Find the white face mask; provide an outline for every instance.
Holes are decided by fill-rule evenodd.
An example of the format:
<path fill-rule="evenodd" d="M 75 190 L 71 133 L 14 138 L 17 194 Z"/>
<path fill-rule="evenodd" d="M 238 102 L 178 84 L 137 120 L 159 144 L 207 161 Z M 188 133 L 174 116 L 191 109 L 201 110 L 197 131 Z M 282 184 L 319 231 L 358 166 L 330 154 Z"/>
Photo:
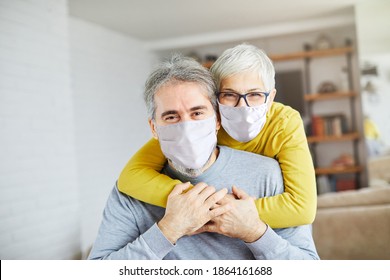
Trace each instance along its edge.
<path fill-rule="evenodd" d="M 164 126 L 156 125 L 156 130 L 162 151 L 166 158 L 170 159 L 175 165 L 190 169 L 198 169 L 205 166 L 216 146 L 217 141 L 216 130 L 216 117 L 214 116 L 204 120 L 180 122 L 176 124 L 172 124 Z"/>
<path fill-rule="evenodd" d="M 255 138 L 260 132 L 264 125 L 266 121 L 267 103 L 261 104 L 263 105 L 252 107 L 244 106 L 238 107 L 234 107 L 223 105 L 218 102 L 221 119 L 221 123 L 226 132 L 234 139 L 240 142 L 247 142 Z"/>

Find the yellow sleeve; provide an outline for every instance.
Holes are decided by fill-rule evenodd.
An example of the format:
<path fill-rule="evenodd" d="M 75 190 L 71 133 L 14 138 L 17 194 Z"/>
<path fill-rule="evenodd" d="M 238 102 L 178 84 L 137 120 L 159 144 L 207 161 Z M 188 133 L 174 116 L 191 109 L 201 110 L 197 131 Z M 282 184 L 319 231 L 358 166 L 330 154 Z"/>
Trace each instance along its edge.
<path fill-rule="evenodd" d="M 182 183 L 178 180 L 175 180 L 165 175 L 159 173 L 163 167 L 166 161 L 166 159 L 162 152 L 158 141 L 152 138 L 131 158 L 121 173 L 118 180 L 118 187 L 120 191 L 137 199 L 157 206 L 166 207 L 167 199 L 168 196 L 176 184 Z"/>
<path fill-rule="evenodd" d="M 261 218 L 265 222 L 274 228 L 278 228 L 289 227 L 313 223 L 316 214 L 317 202 L 316 184 L 314 168 L 305 133 L 302 121 L 298 113 L 297 116 L 290 119 L 279 133 L 275 135 L 265 149 L 265 153 L 273 156 L 279 162 L 283 176 L 284 186 L 284 193 L 276 196 L 261 198 L 256 201 L 256 205 Z"/>

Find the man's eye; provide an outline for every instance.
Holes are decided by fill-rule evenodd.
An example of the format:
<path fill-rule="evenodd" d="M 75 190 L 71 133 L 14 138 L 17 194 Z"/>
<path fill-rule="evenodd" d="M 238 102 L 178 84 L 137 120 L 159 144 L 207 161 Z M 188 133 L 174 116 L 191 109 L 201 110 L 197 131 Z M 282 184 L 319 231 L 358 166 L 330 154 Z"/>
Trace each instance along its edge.
<path fill-rule="evenodd" d="M 164 119 L 164 121 L 173 121 L 177 119 L 177 116 L 171 115 L 170 116 L 166 116 Z"/>
<path fill-rule="evenodd" d="M 203 112 L 199 111 L 195 112 L 194 111 L 193 116 L 200 116 L 204 114 Z"/>

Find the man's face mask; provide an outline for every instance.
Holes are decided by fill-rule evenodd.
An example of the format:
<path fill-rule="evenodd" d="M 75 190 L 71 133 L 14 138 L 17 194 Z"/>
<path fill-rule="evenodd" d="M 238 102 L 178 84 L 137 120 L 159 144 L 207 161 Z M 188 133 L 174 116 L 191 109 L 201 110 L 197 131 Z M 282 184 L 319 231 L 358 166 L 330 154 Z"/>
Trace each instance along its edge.
<path fill-rule="evenodd" d="M 216 115 L 204 120 L 182 122 L 163 126 L 156 124 L 156 130 L 162 151 L 164 153 L 165 157 L 169 159 L 176 165 L 191 169 L 199 169 L 205 166 L 216 146 L 217 141 L 216 132 Z"/>

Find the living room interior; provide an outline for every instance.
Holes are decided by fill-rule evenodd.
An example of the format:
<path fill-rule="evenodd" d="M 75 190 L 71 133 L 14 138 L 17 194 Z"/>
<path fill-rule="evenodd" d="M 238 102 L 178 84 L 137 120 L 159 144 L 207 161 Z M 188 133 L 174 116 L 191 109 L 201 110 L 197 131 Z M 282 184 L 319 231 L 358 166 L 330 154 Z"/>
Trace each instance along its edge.
<path fill-rule="evenodd" d="M 321 259 L 390 259 L 390 112 L 386 105 L 390 103 L 390 47 L 389 24 L 390 2 L 385 0 L 342 0 L 329 3 L 321 1 L 246 1 L 199 1 L 189 2 L 170 0 L 152 5 L 135 1 L 50 0 L 32 1 L 1 1 L 0 8 L 0 55 L 3 77 L 1 81 L 0 128 L 4 150 L 0 191 L 1 201 L 0 259 L 85 259 L 96 236 L 105 202 L 111 189 L 127 161 L 151 136 L 142 97 L 143 82 L 154 65 L 175 51 L 193 57 L 208 67 L 226 49 L 243 42 L 253 44 L 264 50 L 273 60 L 276 71 L 277 100 L 301 112 L 316 169 L 318 200 L 317 215 L 313 225 L 313 234 Z"/>

